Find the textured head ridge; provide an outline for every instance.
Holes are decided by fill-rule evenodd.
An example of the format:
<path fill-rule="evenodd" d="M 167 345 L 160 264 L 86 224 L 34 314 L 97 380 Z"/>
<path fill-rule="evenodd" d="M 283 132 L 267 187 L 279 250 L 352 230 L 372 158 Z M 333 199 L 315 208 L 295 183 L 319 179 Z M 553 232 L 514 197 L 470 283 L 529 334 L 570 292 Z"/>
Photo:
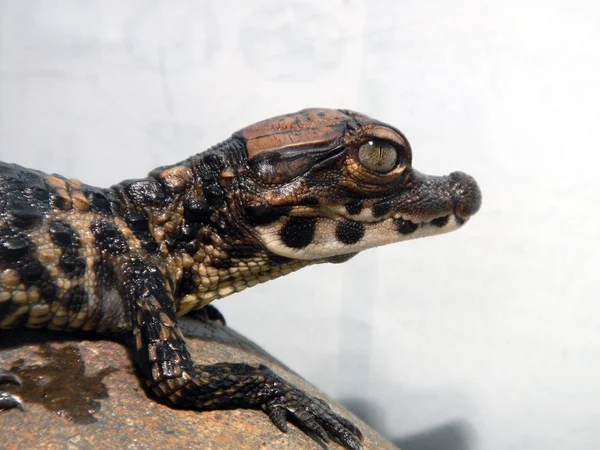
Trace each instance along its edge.
<path fill-rule="evenodd" d="M 468 175 L 458 172 L 442 177 L 426 176 L 413 169 L 411 147 L 404 135 L 395 128 L 361 114 L 349 110 L 306 109 L 296 113 L 280 116 L 254 124 L 237 132 L 234 137 L 243 140 L 247 152 L 248 162 L 243 203 L 246 219 L 264 246 L 274 254 L 293 259 L 338 261 L 340 256 L 354 254 L 365 249 L 399 241 L 443 233 L 459 228 L 480 208 L 481 194 L 475 181 Z"/>

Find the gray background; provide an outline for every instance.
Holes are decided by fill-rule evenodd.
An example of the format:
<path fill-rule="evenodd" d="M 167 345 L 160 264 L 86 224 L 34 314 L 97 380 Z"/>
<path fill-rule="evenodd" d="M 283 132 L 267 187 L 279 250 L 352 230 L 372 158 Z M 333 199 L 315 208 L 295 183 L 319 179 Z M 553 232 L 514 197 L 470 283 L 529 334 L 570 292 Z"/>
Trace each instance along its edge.
<path fill-rule="evenodd" d="M 592 1 L 505 0 L 435 1 L 354 0 L 306 1 L 0 1 L 0 159 L 106 186 L 125 178 L 144 176 L 153 167 L 178 161 L 229 136 L 231 132 L 257 120 L 309 106 L 350 107 L 400 127 L 411 140 L 416 168 L 435 175 L 463 169 L 480 180 L 485 202 L 481 212 L 460 232 L 368 251 L 344 265 L 319 265 L 218 302 L 230 323 L 328 393 L 357 410 L 404 449 L 600 449 L 600 370 L 599 241 L 600 3 Z"/>

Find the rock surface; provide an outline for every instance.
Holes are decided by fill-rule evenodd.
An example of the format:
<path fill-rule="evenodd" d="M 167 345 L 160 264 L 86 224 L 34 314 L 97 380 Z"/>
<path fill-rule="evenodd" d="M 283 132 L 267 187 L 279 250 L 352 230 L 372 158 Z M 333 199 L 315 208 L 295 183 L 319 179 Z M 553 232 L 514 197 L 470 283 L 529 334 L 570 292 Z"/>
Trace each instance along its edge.
<path fill-rule="evenodd" d="M 25 403 L 25 412 L 15 409 L 0 412 L 0 448 L 13 449 L 31 448 L 62 449 L 122 448 L 129 449 L 182 448 L 197 449 L 307 449 L 342 448 L 333 442 L 328 446 L 309 437 L 291 424 L 287 434 L 281 433 L 261 410 L 237 410 L 200 412 L 172 409 L 149 398 L 140 384 L 128 350 L 122 341 L 30 330 L 5 330 L 0 332 L 0 368 L 11 369 L 21 377 L 24 386 L 2 385 L 3 389 L 19 395 Z M 312 386 L 268 355 L 263 350 L 228 327 L 224 327 L 218 322 L 183 319 L 181 325 L 187 337 L 188 347 L 195 360 L 205 363 L 214 363 L 219 361 L 265 363 L 281 376 L 311 394 L 325 399 L 335 411 L 354 422 L 365 435 L 364 449 L 396 449 L 393 445 L 355 416 L 323 395 Z"/>

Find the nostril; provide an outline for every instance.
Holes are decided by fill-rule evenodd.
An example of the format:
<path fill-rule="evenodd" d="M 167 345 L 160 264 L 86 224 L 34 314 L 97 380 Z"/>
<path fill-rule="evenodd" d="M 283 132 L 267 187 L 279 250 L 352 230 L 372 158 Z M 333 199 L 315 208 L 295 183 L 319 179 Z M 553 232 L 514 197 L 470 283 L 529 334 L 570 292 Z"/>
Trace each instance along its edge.
<path fill-rule="evenodd" d="M 451 182 L 451 190 L 453 199 L 455 203 L 454 212 L 457 217 L 464 220 L 477 213 L 481 206 L 482 200 L 482 196 L 480 188 L 474 178 L 469 175 L 462 172 L 454 172 L 450 174 Z"/>

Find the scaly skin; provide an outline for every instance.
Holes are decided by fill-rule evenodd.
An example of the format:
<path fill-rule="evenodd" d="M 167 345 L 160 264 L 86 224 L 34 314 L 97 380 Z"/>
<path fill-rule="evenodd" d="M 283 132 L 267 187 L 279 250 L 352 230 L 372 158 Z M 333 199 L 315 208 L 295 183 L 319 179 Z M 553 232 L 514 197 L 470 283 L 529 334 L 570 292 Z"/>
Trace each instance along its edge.
<path fill-rule="evenodd" d="M 358 113 L 342 110 L 310 109 L 256 123 L 236 133 L 229 140 L 177 164 L 156 169 L 145 179 L 125 181 L 109 189 L 98 189 L 78 182 L 0 162 L 0 328 L 22 327 L 132 334 L 135 358 L 142 371 L 145 385 L 167 404 L 190 409 L 259 408 L 266 412 L 277 427 L 285 432 L 289 417 L 327 442 L 332 438 L 350 450 L 360 448 L 361 433 L 352 423 L 334 413 L 329 406 L 287 383 L 263 365 L 225 363 L 204 365 L 192 361 L 177 323 L 177 317 L 204 308 L 212 301 L 315 263 L 344 261 L 366 248 L 457 229 L 480 208 L 481 194 L 473 178 L 458 171 L 445 177 L 427 177 L 412 169 L 412 154 L 407 140 L 398 130 Z M 21 406 L 17 398 L 0 392 L 0 409 Z M 0 382 L 19 382 L 4 371 L 0 371 Z"/>

